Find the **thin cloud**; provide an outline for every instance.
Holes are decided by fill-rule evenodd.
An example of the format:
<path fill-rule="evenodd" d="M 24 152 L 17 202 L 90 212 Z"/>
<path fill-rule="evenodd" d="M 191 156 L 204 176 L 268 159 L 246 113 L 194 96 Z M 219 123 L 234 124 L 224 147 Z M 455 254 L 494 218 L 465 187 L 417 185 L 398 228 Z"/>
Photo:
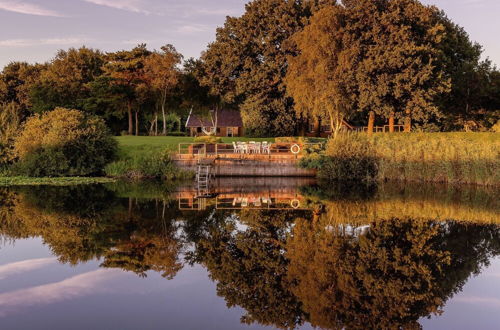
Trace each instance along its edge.
<path fill-rule="evenodd" d="M 480 305 L 487 307 L 500 308 L 500 298 L 488 297 L 466 296 L 464 297 L 460 297 L 455 299 L 455 301 L 463 303 L 473 304 Z"/>
<path fill-rule="evenodd" d="M 3 10 L 11 12 L 23 14 L 40 16 L 59 17 L 63 17 L 63 15 L 57 12 L 47 9 L 40 7 L 40 6 L 22 1 L 10 0 L 0 0 L 0 10 Z"/>
<path fill-rule="evenodd" d="M 17 48 L 37 46 L 51 45 L 56 46 L 81 45 L 90 41 L 89 39 L 85 38 L 79 38 L 76 37 L 72 38 L 57 38 L 35 39 L 16 39 L 0 40 L 0 46 L 5 47 Z"/>
<path fill-rule="evenodd" d="M 185 25 L 182 25 L 175 29 L 177 33 L 188 34 L 200 33 L 215 30 L 215 27 L 210 26 L 202 24 L 189 24 Z"/>
<path fill-rule="evenodd" d="M 101 293 L 110 291 L 109 287 L 109 283 L 117 277 L 125 274 L 121 271 L 116 269 L 101 269 L 72 277 L 59 282 L 47 284 L 0 294 L 0 317 L 4 317 L 13 312 L 17 312 L 21 309 L 33 306 L 56 303 L 94 294 L 97 292 Z"/>
<path fill-rule="evenodd" d="M 103 6 L 116 9 L 128 11 L 137 13 L 150 14 L 152 13 L 142 8 L 142 0 L 83 0 L 83 1 L 97 5 Z"/>
<path fill-rule="evenodd" d="M 38 269 L 43 268 L 49 265 L 53 264 L 57 262 L 57 258 L 42 258 L 38 259 L 33 259 L 12 263 L 7 264 L 0 266 L 0 281 L 10 276 L 24 273 Z"/>

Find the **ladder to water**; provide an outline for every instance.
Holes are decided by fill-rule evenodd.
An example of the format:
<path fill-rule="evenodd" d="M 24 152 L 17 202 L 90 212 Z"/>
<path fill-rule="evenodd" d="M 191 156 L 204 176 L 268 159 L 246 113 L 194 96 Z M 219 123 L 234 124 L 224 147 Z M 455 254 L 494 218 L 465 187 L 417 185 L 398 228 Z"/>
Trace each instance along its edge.
<path fill-rule="evenodd" d="M 213 170 L 213 163 L 208 163 L 199 161 L 197 166 L 196 179 L 198 198 L 202 198 L 210 195 L 210 183 L 214 175 Z"/>

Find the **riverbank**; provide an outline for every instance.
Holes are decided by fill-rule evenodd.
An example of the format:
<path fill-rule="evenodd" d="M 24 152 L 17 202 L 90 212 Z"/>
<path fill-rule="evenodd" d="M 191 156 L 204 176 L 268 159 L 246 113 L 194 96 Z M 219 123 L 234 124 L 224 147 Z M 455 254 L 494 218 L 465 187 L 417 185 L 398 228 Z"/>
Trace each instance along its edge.
<path fill-rule="evenodd" d="M 112 178 L 100 177 L 66 177 L 50 178 L 46 177 L 42 178 L 22 177 L 0 177 L 0 186 L 38 186 L 42 185 L 59 186 L 78 185 L 97 184 L 112 183 L 116 181 L 116 180 Z"/>
<path fill-rule="evenodd" d="M 311 153 L 301 161 L 301 166 L 308 168 L 316 168 L 320 179 L 335 181 L 349 180 L 382 182 L 392 180 L 403 182 L 429 182 L 453 184 L 467 184 L 491 186 L 500 186 L 500 134 L 496 133 L 416 133 L 408 134 L 402 133 L 386 134 L 380 133 L 370 137 L 365 134 L 346 134 L 328 142 L 325 150 Z"/>

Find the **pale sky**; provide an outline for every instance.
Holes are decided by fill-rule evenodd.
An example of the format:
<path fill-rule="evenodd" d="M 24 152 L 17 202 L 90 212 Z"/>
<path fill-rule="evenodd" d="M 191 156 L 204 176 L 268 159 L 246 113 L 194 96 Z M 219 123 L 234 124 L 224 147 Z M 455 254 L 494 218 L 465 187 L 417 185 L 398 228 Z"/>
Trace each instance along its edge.
<path fill-rule="evenodd" d="M 129 49 L 139 43 L 147 43 L 149 48 L 154 49 L 168 43 L 172 44 L 186 57 L 199 57 L 200 53 L 215 37 L 215 28 L 223 24 L 227 15 L 238 16 L 243 13 L 246 0 L 80 0 L 0 0 L 0 68 L 14 60 L 33 62 L 42 62 L 50 60 L 58 49 L 65 49 L 84 45 L 106 51 Z M 465 28 L 473 39 L 484 46 L 484 55 L 500 66 L 500 18 L 500 0 L 421 0 L 427 4 L 434 4 L 445 11 L 451 19 Z"/>

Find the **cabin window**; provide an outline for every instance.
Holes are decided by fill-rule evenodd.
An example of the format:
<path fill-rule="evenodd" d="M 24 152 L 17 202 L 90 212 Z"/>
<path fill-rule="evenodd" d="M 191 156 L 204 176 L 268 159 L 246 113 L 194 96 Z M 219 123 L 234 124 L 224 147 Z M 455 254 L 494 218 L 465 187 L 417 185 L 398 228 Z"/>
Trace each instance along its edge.
<path fill-rule="evenodd" d="M 200 127 L 198 127 L 197 130 L 198 133 L 201 133 L 202 132 L 202 128 Z"/>
<path fill-rule="evenodd" d="M 233 129 L 232 127 L 228 127 L 227 130 L 227 137 L 232 137 L 234 136 Z"/>
<path fill-rule="evenodd" d="M 220 131 L 222 130 L 218 127 L 216 131 L 218 133 L 222 132 Z"/>

